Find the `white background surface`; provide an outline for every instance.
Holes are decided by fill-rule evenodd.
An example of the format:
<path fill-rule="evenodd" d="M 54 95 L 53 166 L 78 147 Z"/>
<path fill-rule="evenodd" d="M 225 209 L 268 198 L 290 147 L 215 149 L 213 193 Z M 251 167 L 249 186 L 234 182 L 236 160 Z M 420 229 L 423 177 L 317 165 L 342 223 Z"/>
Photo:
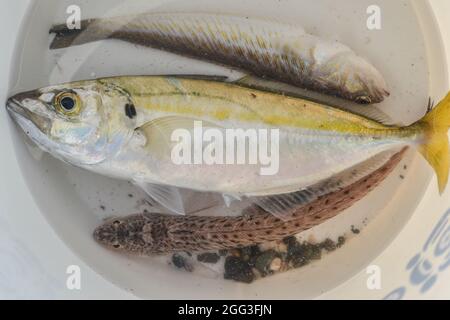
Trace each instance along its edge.
<path fill-rule="evenodd" d="M 86 299 L 95 298 L 102 299 L 133 298 L 132 294 L 120 290 L 99 276 L 70 252 L 49 227 L 34 204 L 29 194 L 22 191 L 27 189 L 13 155 L 7 155 L 5 165 L 0 168 L 0 177 L 17 177 L 13 180 L 0 181 L 0 298 L 14 299 L 19 298 L 35 298 Z M 367 276 L 365 271 L 331 292 L 324 294 L 323 298 L 368 298 L 379 299 L 397 287 L 408 283 L 408 275 L 405 271 L 405 266 L 411 257 L 419 250 L 438 220 L 449 206 L 443 199 L 449 199 L 449 194 L 442 198 L 437 196 L 437 192 L 432 186 L 417 213 L 390 247 L 373 263 L 382 269 L 382 289 L 369 291 L 366 286 Z M 5 77 L 9 70 L 9 62 L 18 25 L 28 1 L 24 0 L 0 2 L 0 13 L 2 24 L 10 30 L 5 39 L 1 39 L 3 45 L 0 54 L 0 76 Z M 448 39 L 446 44 L 448 54 L 450 51 L 450 0 L 430 0 L 440 24 L 444 39 Z M 418 290 L 408 289 L 407 298 L 450 298 L 450 270 L 441 275 L 436 285 L 424 296 L 418 296 Z M 69 265 L 77 265 L 81 267 L 82 275 L 82 288 L 78 291 L 69 291 L 66 286 L 67 277 L 66 270 Z M 9 81 L 1 80 L 0 100 L 5 101 L 8 88 L 2 86 Z M 3 150 L 12 150 L 11 141 L 3 139 Z M 6 126 L 8 119 L 1 117 L 0 126 Z M 12 196 L 20 201 L 8 201 Z M 415 230 L 426 230 L 422 234 Z"/>

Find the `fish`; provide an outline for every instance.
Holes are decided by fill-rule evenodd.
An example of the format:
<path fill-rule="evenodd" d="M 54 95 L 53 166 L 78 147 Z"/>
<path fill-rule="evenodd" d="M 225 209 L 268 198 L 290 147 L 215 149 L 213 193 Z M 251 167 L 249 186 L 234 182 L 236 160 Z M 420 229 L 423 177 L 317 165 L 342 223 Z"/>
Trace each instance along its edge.
<path fill-rule="evenodd" d="M 156 76 L 131 76 L 79 81 L 44 88 L 18 94 L 7 100 L 7 109 L 22 131 L 43 150 L 57 158 L 81 168 L 110 177 L 131 181 L 142 188 L 155 200 L 174 213 L 186 214 L 179 190 L 183 188 L 201 192 L 213 192 L 238 200 L 253 198 L 261 207 L 275 215 L 282 214 L 291 208 L 346 186 L 358 180 L 360 175 L 351 175 L 351 168 L 363 166 L 356 171 L 366 175 L 365 167 L 375 167 L 385 161 L 388 154 L 408 146 L 420 152 L 436 173 L 440 192 L 444 191 L 448 181 L 449 165 L 448 128 L 450 124 L 450 93 L 434 109 L 417 122 L 405 127 L 386 125 L 373 120 L 322 104 L 299 98 L 254 89 L 237 84 L 209 79 Z M 292 197 L 292 193 L 304 190 L 302 197 Z M 307 188 L 322 183 L 322 188 L 311 190 Z"/>
<path fill-rule="evenodd" d="M 235 68 L 257 77 L 275 80 L 302 88 L 335 96 L 361 104 L 380 103 L 390 95 L 386 82 L 380 72 L 366 59 L 359 56 L 349 47 L 334 40 L 322 39 L 308 33 L 300 26 L 263 19 L 243 17 L 234 15 L 189 13 L 146 13 L 137 15 L 100 19 L 82 20 L 80 29 L 69 29 L 66 24 L 56 25 L 51 28 L 50 33 L 55 35 L 50 45 L 50 49 L 60 49 L 106 39 L 116 39 L 148 47 L 154 48 Z"/>
<path fill-rule="evenodd" d="M 188 216 L 174 216 L 148 213 L 132 215 L 122 218 L 113 218 L 94 230 L 93 237 L 98 243 L 111 250 L 144 257 L 181 252 L 206 252 L 216 250 L 228 250 L 278 241 L 310 229 L 335 217 L 362 199 L 382 183 L 403 159 L 406 148 L 391 157 L 384 165 L 343 189 L 330 193 L 310 203 L 293 208 L 289 213 L 290 220 L 282 220 L 256 206 L 245 209 L 244 214 L 236 217 Z"/>

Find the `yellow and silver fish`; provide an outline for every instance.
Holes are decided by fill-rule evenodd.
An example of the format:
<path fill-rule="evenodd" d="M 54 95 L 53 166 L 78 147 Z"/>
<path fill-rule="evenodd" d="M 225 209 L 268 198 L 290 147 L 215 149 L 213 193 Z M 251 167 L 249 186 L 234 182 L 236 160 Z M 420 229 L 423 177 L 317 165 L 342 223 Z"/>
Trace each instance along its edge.
<path fill-rule="evenodd" d="M 80 30 L 67 28 L 66 24 L 54 26 L 49 32 L 56 34 L 51 44 L 52 49 L 68 47 L 105 39 L 117 39 L 210 61 L 241 69 L 256 76 L 284 82 L 295 86 L 338 96 L 362 104 L 379 103 L 389 94 L 385 81 L 375 67 L 348 47 L 336 41 L 321 39 L 305 32 L 303 27 L 266 20 L 228 15 L 176 13 L 149 13 L 140 15 L 82 21 Z"/>
<path fill-rule="evenodd" d="M 407 146 L 416 147 L 435 170 L 438 177 L 440 191 L 444 190 L 447 183 L 449 167 L 449 156 L 447 132 L 450 124 L 450 95 L 437 105 L 435 109 L 418 122 L 406 127 L 388 126 L 351 113 L 302 99 L 254 89 L 235 84 L 209 80 L 148 76 L 144 77 L 117 77 L 68 83 L 19 94 L 8 100 L 7 107 L 11 115 L 26 134 L 44 150 L 69 163 L 108 176 L 130 180 L 141 186 L 154 198 L 176 212 L 183 212 L 183 207 L 176 191 L 178 187 L 200 191 L 215 192 L 236 197 L 256 197 L 264 208 L 272 213 L 284 210 L 286 206 L 307 200 L 294 198 L 287 194 L 306 189 L 312 185 L 316 186 L 310 193 L 311 199 L 350 184 L 385 163 L 391 153 Z M 261 164 L 234 164 L 208 163 L 180 164 L 173 161 L 174 140 L 173 133 L 179 128 L 191 133 L 196 122 L 216 131 L 257 129 L 278 130 L 279 171 L 272 175 L 261 175 Z M 266 197 L 276 195 L 277 203 L 270 202 Z M 317 184 L 323 181 L 323 187 L 317 189 Z M 246 148 L 246 155 L 252 151 Z"/>

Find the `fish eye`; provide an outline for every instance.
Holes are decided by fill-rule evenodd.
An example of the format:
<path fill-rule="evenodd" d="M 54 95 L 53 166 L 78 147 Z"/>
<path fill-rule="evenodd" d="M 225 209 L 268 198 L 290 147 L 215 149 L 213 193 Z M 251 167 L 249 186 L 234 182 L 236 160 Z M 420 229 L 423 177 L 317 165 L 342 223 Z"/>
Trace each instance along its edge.
<path fill-rule="evenodd" d="M 369 104 L 373 101 L 372 100 L 370 97 L 366 96 L 358 96 L 360 97 L 356 97 L 355 101 L 358 103 L 363 104 Z"/>
<path fill-rule="evenodd" d="M 113 248 L 118 249 L 122 248 L 120 247 L 122 246 L 118 244 L 114 244 L 113 247 Z"/>
<path fill-rule="evenodd" d="M 79 112 L 80 108 L 80 103 L 79 98 L 75 93 L 71 92 L 64 92 L 56 96 L 55 101 L 56 106 L 55 106 L 58 111 L 66 115 L 73 115 Z"/>
<path fill-rule="evenodd" d="M 72 97 L 64 97 L 61 101 L 60 103 L 63 108 L 68 111 L 70 111 L 74 109 L 76 104 Z"/>

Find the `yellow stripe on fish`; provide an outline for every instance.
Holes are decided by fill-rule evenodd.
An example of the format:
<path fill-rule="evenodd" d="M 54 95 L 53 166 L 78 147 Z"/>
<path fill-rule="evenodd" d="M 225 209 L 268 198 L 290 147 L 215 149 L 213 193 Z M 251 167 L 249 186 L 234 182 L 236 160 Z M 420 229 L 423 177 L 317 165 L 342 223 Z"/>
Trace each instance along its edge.
<path fill-rule="evenodd" d="M 148 110 L 181 114 L 194 117 L 205 116 L 219 121 L 230 120 L 249 122 L 262 122 L 275 127 L 282 126 L 295 127 L 304 129 L 332 131 L 346 134 L 371 135 L 384 134 L 396 129 L 376 122 L 372 120 L 337 109 L 302 99 L 264 92 L 229 83 L 198 80 L 191 80 L 180 78 L 154 77 L 121 77 L 102 80 L 107 83 L 119 86 L 129 92 L 137 106 Z"/>

